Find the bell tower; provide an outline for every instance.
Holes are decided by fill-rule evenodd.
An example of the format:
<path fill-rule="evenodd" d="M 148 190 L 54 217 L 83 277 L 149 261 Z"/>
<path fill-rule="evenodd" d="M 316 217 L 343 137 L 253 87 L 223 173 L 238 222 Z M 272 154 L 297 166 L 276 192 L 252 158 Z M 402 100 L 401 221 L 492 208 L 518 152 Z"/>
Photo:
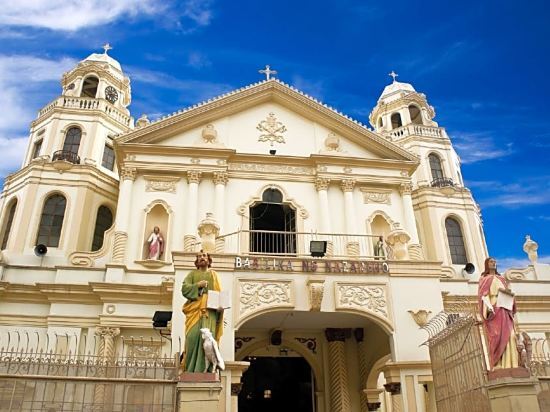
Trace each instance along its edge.
<path fill-rule="evenodd" d="M 104 234 L 114 220 L 118 194 L 118 174 L 116 167 L 113 137 L 133 128 L 133 120 L 128 109 L 131 99 L 130 79 L 123 73 L 120 63 L 107 54 L 111 47 L 106 43 L 103 53 L 94 53 L 78 63 L 72 70 L 63 74 L 61 81 L 62 90 L 60 95 L 40 110 L 36 119 L 31 123 L 29 141 L 22 168 L 6 178 L 4 189 L 0 197 L 1 212 L 0 217 L 0 244 L 5 259 L 12 263 L 33 261 L 35 245 L 41 244 L 47 247 L 47 252 L 42 258 L 45 264 L 65 264 L 68 255 L 75 251 L 93 251 L 101 248 Z"/>
<path fill-rule="evenodd" d="M 461 275 L 466 263 L 473 263 L 479 270 L 487 254 L 480 211 L 469 190 L 464 187 L 459 158 L 444 128 L 439 126 L 435 119 L 435 111 L 423 93 L 418 93 L 411 84 L 397 81 L 397 74 L 392 71 L 389 75 L 393 78 L 393 82 L 385 87 L 369 117 L 370 122 L 376 131 L 389 140 L 402 146 L 418 156 L 421 163 L 412 177 L 413 188 L 412 194 L 414 211 L 421 240 L 427 259 L 443 261 L 449 276 Z"/>

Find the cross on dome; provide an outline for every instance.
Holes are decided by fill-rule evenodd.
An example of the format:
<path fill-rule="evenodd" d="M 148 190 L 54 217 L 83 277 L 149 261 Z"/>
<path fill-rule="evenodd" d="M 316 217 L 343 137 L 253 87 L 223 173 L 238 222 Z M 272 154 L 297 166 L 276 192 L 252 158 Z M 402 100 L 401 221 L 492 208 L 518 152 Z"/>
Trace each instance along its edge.
<path fill-rule="evenodd" d="M 396 73 L 392 70 L 388 75 L 392 77 L 393 78 L 393 82 L 396 82 L 396 77 L 398 77 L 398 74 Z"/>
<path fill-rule="evenodd" d="M 259 70 L 259 73 L 265 74 L 266 76 L 266 80 L 270 80 L 271 75 L 273 75 L 277 74 L 277 72 L 276 70 L 272 70 L 270 69 L 270 65 L 266 65 L 264 70 Z"/>
<path fill-rule="evenodd" d="M 108 43 L 107 43 L 102 47 L 104 50 L 104 54 L 107 54 L 108 51 L 112 49 L 112 46 Z"/>

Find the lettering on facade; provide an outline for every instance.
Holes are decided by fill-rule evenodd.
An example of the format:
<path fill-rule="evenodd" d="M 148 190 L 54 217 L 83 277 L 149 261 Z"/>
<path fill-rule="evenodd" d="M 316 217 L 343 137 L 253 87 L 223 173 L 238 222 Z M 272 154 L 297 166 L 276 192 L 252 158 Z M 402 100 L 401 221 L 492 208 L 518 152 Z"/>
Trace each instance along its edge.
<path fill-rule="evenodd" d="M 254 257 L 235 257 L 234 268 L 241 270 L 275 271 L 284 272 L 332 273 L 369 274 L 389 274 L 389 266 L 387 262 L 380 260 L 362 260 L 358 261 L 342 260 L 322 260 L 300 259 L 276 258 Z"/>

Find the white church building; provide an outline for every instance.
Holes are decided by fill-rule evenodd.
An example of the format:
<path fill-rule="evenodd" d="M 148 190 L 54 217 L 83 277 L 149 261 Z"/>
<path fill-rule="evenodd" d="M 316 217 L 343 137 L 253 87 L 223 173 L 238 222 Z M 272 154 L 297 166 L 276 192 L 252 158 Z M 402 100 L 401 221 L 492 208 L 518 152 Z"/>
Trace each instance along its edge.
<path fill-rule="evenodd" d="M 219 384 L 218 403 L 223 411 L 293 410 L 307 412 L 436 411 L 425 325 L 430 318 L 455 304 L 476 304 L 479 275 L 488 256 L 480 208 L 462 179 L 460 160 L 444 127 L 435 122 L 435 112 L 424 94 L 396 79 L 384 88 L 369 117 L 367 126 L 272 76 L 268 66 L 263 80 L 151 121 L 142 115 L 135 123 L 128 108 L 131 102 L 130 80 L 118 62 L 106 53 L 90 55 L 62 77 L 60 95 L 40 110 L 30 127 L 28 146 L 21 169 L 6 177 L 0 201 L 0 410 L 37 410 L 88 410 L 100 403 L 106 411 L 174 411 L 178 402 L 177 375 L 156 372 L 176 367 L 185 339 L 181 286 L 200 249 L 209 250 L 216 270 L 231 301 L 225 315 L 220 348 L 227 365 Z M 537 263 L 535 241 L 525 242 L 532 265 L 506 273 L 516 294 L 519 328 L 538 338 L 550 333 L 550 267 Z M 149 259 L 148 239 L 156 225 L 164 240 L 164 250 L 158 259 Z M 113 369 L 79 372 L 80 365 L 113 361 Z M 13 369 L 15 353 L 25 353 L 32 367 Z M 153 317 L 171 313 L 171 322 L 154 330 Z M 48 366 L 28 372 L 40 362 L 38 354 L 49 357 Z M 55 362 L 64 367 L 61 374 L 50 369 Z"/>

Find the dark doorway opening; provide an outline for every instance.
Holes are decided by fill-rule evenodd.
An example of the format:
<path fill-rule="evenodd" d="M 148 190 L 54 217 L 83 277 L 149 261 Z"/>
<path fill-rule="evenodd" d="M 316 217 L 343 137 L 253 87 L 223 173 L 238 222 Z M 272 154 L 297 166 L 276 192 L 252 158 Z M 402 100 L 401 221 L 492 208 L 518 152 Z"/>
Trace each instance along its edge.
<path fill-rule="evenodd" d="M 251 232 L 250 241 L 250 251 L 254 253 L 277 254 L 296 254 L 296 214 L 294 209 L 288 205 L 282 202 L 282 194 L 277 189 L 268 189 L 263 193 L 262 202 L 250 206 L 250 228 Z"/>
<path fill-rule="evenodd" d="M 314 377 L 310 366 L 304 358 L 294 357 L 248 357 L 243 360 L 250 362 L 250 366 L 242 378 L 243 386 L 239 396 L 239 412 L 273 412 L 277 411 L 292 412 L 314 412 Z"/>

